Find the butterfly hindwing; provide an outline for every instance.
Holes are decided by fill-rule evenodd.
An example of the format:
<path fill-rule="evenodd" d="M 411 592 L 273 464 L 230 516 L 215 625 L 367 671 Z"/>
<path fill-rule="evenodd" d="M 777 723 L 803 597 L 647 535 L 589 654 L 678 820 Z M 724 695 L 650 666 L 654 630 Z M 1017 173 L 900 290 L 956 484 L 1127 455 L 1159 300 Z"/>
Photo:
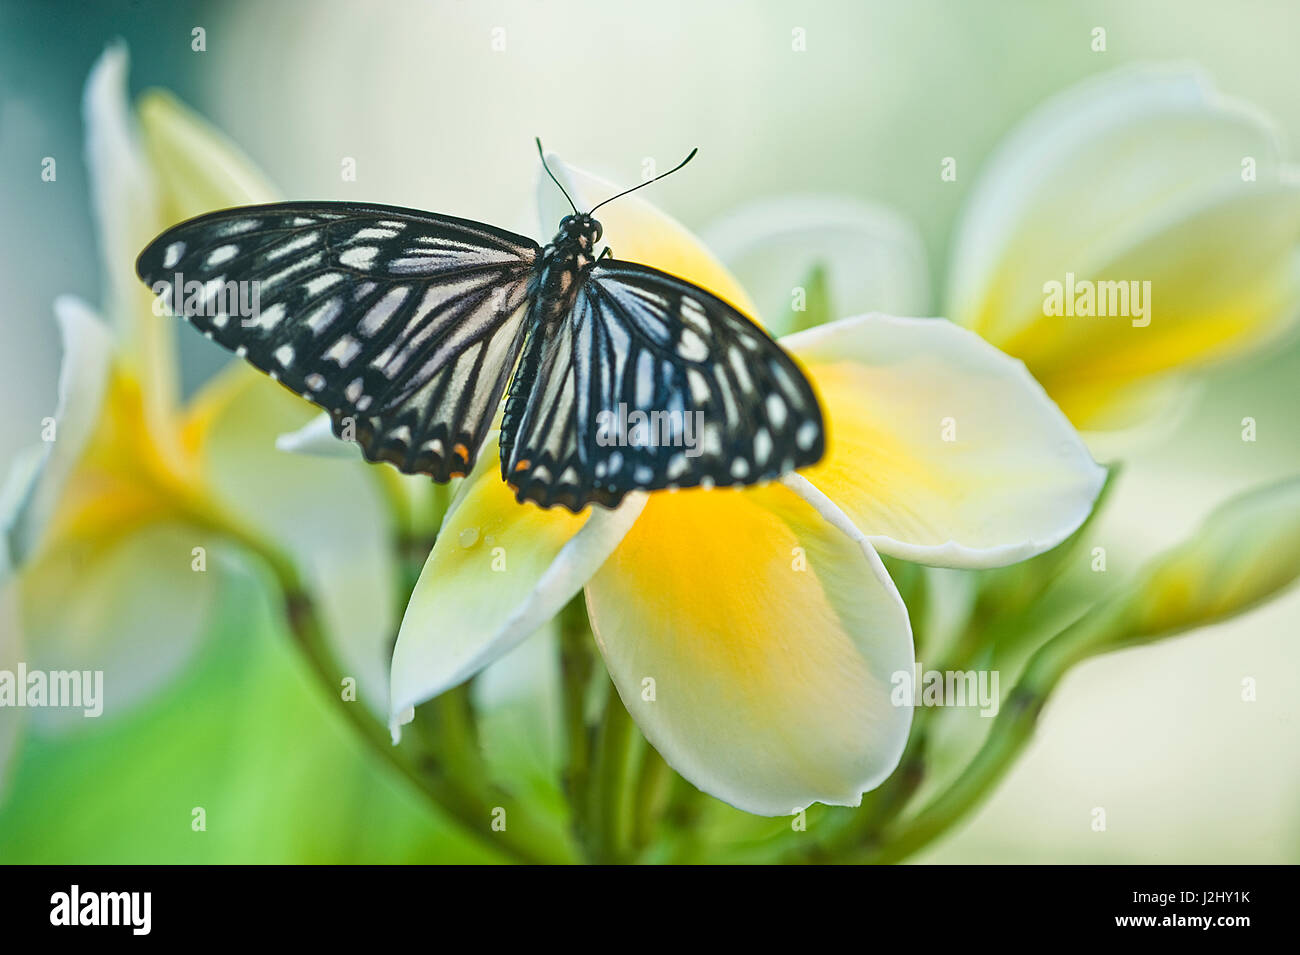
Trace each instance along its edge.
<path fill-rule="evenodd" d="M 607 259 L 592 267 L 577 290 L 569 322 L 553 334 L 529 341 L 512 387 L 502 434 L 502 472 L 521 499 L 576 508 L 592 500 L 611 507 L 632 490 L 757 483 L 819 460 L 825 448 L 824 421 L 813 389 L 795 362 L 762 329 L 725 301 L 698 287 L 650 267 Z"/>
<path fill-rule="evenodd" d="M 231 209 L 195 218 L 166 231 L 145 249 L 136 264 L 139 276 L 203 333 L 329 412 L 337 434 L 355 438 L 369 460 L 388 460 L 406 472 L 425 472 L 442 481 L 471 468 L 522 346 L 530 277 L 540 249 L 532 240 L 484 224 L 402 208 L 354 203 L 282 203 Z"/>

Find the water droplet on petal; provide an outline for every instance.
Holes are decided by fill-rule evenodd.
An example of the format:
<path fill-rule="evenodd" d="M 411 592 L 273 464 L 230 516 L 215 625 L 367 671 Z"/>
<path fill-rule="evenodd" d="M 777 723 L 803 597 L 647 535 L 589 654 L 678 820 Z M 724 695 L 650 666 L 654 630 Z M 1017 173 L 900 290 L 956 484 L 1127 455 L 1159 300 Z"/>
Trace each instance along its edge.
<path fill-rule="evenodd" d="M 458 540 L 461 546 L 465 548 L 471 548 L 478 542 L 479 536 L 479 527 L 471 526 L 461 530 L 458 536 Z"/>

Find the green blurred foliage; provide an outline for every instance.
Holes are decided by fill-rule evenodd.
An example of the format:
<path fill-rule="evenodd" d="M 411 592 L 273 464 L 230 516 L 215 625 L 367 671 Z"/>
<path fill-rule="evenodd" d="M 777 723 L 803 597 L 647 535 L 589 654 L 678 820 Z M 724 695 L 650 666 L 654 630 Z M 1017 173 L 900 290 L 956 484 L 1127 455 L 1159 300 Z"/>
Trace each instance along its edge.
<path fill-rule="evenodd" d="M 86 720 L 84 730 L 49 738 L 31 732 L 23 742 L 0 819 L 0 862 L 79 864 L 131 863 L 390 863 L 494 861 L 491 852 L 438 821 L 420 797 L 362 745 L 274 621 L 260 587 L 250 577 L 233 577 L 223 582 L 222 609 L 203 652 L 180 679 L 160 695 L 124 716 Z M 192 809 L 206 810 L 206 831 L 192 831 Z"/>

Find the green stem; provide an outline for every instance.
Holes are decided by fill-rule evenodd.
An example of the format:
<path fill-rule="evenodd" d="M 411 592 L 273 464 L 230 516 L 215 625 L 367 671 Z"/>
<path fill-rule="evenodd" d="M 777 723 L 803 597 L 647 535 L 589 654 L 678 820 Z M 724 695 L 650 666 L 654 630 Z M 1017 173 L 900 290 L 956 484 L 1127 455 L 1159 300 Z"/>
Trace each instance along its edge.
<path fill-rule="evenodd" d="M 586 717 L 587 692 L 594 669 L 591 648 L 591 636 L 586 615 L 584 594 L 578 593 L 558 615 L 562 693 L 563 719 L 566 746 L 566 761 L 562 780 L 572 813 L 572 825 L 579 844 L 586 846 L 589 842 L 589 781 L 592 743 Z"/>
<path fill-rule="evenodd" d="M 1116 613 L 1123 613 L 1123 606 L 1116 609 L 1104 607 L 1084 617 L 1039 648 L 1030 659 L 1023 674 L 1003 704 L 985 743 L 955 781 L 914 817 L 891 830 L 869 834 L 846 861 L 870 863 L 898 862 L 927 846 L 976 808 L 992 791 L 1030 741 L 1044 704 L 1067 670 L 1099 649 L 1097 637 L 1111 631 Z"/>
<path fill-rule="evenodd" d="M 635 725 L 614 687 L 610 682 L 591 776 L 591 794 L 588 805 L 591 816 L 590 843 L 593 861 L 604 863 L 619 862 L 625 857 L 630 846 L 630 808 L 627 803 L 628 757 L 630 747 L 636 736 Z"/>
<path fill-rule="evenodd" d="M 373 752 L 416 788 L 439 813 L 451 817 L 470 835 L 513 861 L 542 863 L 554 860 L 515 835 L 533 827 L 521 826 L 488 835 L 491 807 L 502 802 L 483 799 L 496 793 L 477 792 L 465 783 L 468 778 L 482 778 L 443 771 L 437 756 L 430 752 L 420 754 L 413 763 L 405 749 L 392 745 L 388 729 L 365 708 L 342 698 L 341 688 L 344 675 L 331 650 L 314 603 L 293 562 L 281 550 L 231 516 L 209 511 L 201 516 L 201 524 L 235 542 L 251 554 L 261 559 L 274 578 L 285 604 L 285 617 L 294 640 L 321 682 L 323 692 L 340 705 L 344 716 Z M 463 757 L 463 746 L 455 749 Z"/>
<path fill-rule="evenodd" d="M 666 762 L 647 741 L 644 745 L 636 777 L 632 814 L 632 849 L 638 852 L 645 849 L 652 841 L 660 819 L 668 805 L 675 775 Z"/>

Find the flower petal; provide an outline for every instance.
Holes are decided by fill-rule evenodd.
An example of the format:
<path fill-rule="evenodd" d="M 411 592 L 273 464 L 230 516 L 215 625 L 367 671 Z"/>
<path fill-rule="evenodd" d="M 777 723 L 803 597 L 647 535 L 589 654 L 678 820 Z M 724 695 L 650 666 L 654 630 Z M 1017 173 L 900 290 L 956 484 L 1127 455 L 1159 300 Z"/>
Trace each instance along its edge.
<path fill-rule="evenodd" d="M 55 301 L 55 313 L 63 344 L 55 420 L 54 440 L 44 445 L 38 467 L 30 469 L 23 488 L 15 492 L 16 511 L 5 526 L 9 536 L 9 546 L 15 565 L 27 560 L 39 545 L 52 518 L 67 481 L 99 423 L 113 358 L 111 333 L 86 304 L 71 296 L 63 296 Z"/>
<path fill-rule="evenodd" d="M 1294 252 L 1300 232 L 1300 180 L 1283 169 L 1275 129 L 1254 110 L 1220 96 L 1199 71 L 1124 70 L 1084 82 L 1046 103 L 1006 139 L 975 186 L 954 245 L 949 314 L 999 347 L 1021 359 L 1078 426 L 1093 429 L 1126 425 L 1141 408 L 1129 402 L 1151 397 L 1150 379 L 1217 361 L 1262 344 L 1300 312 Z M 1107 317 L 1048 314 L 1046 283 L 1065 285 L 1072 274 L 1074 281 L 1150 282 L 1146 315 Z"/>
<path fill-rule="evenodd" d="M 906 609 L 874 551 L 839 510 L 823 499 L 823 514 L 780 484 L 746 490 L 694 490 L 654 496 L 614 554 L 587 587 L 588 607 L 596 637 L 621 698 L 647 738 L 674 769 L 703 790 L 743 810 L 764 815 L 790 814 L 815 802 L 857 806 L 863 792 L 879 784 L 897 765 L 910 727 L 911 709 L 891 704 L 891 675 L 913 668 L 913 647 Z"/>
<path fill-rule="evenodd" d="M 751 318 L 760 321 L 756 308 L 739 282 L 689 229 L 638 195 L 628 195 L 601 209 L 598 216 L 603 228 L 603 242 L 618 259 L 649 265 L 699 285 L 734 305 Z M 635 183 L 620 187 L 565 163 L 553 154 L 548 154 L 547 162 L 579 209 L 589 209 Z M 572 211 L 556 187 L 541 171 L 538 186 L 539 211 L 543 235 L 551 236 L 561 218 Z"/>
<path fill-rule="evenodd" d="M 153 294 L 136 277 L 134 264 L 139 252 L 163 227 L 156 190 L 138 139 L 128 103 L 127 82 L 129 60 L 125 45 L 120 42 L 110 45 L 95 63 L 87 80 L 83 101 L 89 179 L 106 288 L 103 309 L 116 329 L 120 361 L 126 373 L 140 382 L 147 428 L 164 459 L 178 460 L 171 423 L 180 395 L 173 322 L 153 313 Z"/>
<path fill-rule="evenodd" d="M 275 441 L 276 449 L 284 452 L 304 454 L 310 456 L 356 460 L 360 452 L 356 443 L 342 440 L 334 435 L 329 414 L 322 413 L 314 417 L 299 429 L 279 435 Z"/>
<path fill-rule="evenodd" d="M 231 206 L 274 201 L 279 195 L 255 164 L 218 129 L 165 90 L 150 90 L 141 96 L 138 107 L 143 144 L 153 173 L 159 184 L 160 214 L 166 226 L 209 211 Z"/>
<path fill-rule="evenodd" d="M 782 344 L 806 366 L 822 398 L 828 421 L 829 445 L 826 459 L 801 473 L 846 512 L 880 552 L 923 563 L 956 567 L 988 567 L 1015 562 L 1055 546 L 1084 521 L 1106 477 L 1070 424 L 1023 367 L 970 332 L 941 319 L 913 319 L 868 315 L 828 324 L 782 339 Z"/>
<path fill-rule="evenodd" d="M 495 437 L 486 444 L 472 474 L 465 479 L 448 512 L 434 548 L 420 576 L 401 625 L 392 664 L 392 700 L 394 723 L 405 722 L 404 711 L 466 680 L 543 626 L 577 593 L 623 538 L 644 505 L 644 495 L 632 495 L 615 511 L 595 507 L 576 515 L 559 508 L 546 510 L 530 504 L 520 505 L 500 476 Z"/>
<path fill-rule="evenodd" d="M 141 249 L 159 230 L 160 219 L 149 170 L 139 148 L 127 98 L 128 52 L 121 41 L 109 45 L 93 66 L 86 83 L 83 106 L 86 135 L 86 155 L 100 251 L 103 257 L 107 287 L 106 312 L 120 321 L 135 321 L 140 301 L 140 284 L 135 275 L 134 262 Z M 145 312 L 149 326 L 160 324 L 152 314 Z M 150 328 L 141 326 L 135 332 L 145 335 Z"/>
<path fill-rule="evenodd" d="M 19 581 L 19 614 L 29 668 L 47 670 L 102 670 L 104 674 L 104 715 L 116 717 L 163 685 L 191 659 L 205 633 L 221 575 L 215 553 L 205 554 L 205 571 L 196 570 L 194 547 L 219 548 L 206 534 L 183 524 L 161 523 L 135 529 L 107 540 L 61 539 L 23 568 Z M 82 709 L 42 708 L 30 714 L 36 724 L 61 729 L 84 723 Z"/>
<path fill-rule="evenodd" d="M 0 545 L 0 670 L 15 671 L 18 663 L 22 659 L 20 622 L 18 612 L 18 589 L 5 548 Z M 0 803 L 4 798 L 10 762 L 16 750 L 25 710 L 7 709 L 0 711 Z"/>
<path fill-rule="evenodd" d="M 788 334 L 792 309 L 792 290 L 803 285 L 815 269 L 822 268 L 828 277 L 829 305 L 833 315 L 860 314 L 875 311 L 901 315 L 923 315 L 929 312 L 930 283 L 924 247 L 917 229 L 891 209 L 848 196 L 790 196 L 749 202 L 702 231 L 702 240 L 742 282 L 757 302 L 772 334 Z"/>
<path fill-rule="evenodd" d="M 1148 313 L 1140 317 L 1056 317 L 1041 319 L 999 344 L 1023 360 L 1069 417 L 1097 430 L 1125 420 L 1122 415 L 1132 399 L 1140 408 L 1143 389 L 1166 373 L 1222 361 L 1259 347 L 1292 326 L 1300 312 L 1300 274 L 1295 253 L 1300 236 L 1300 187 L 1257 185 L 1250 196 L 1232 185 L 1191 210 L 1172 210 L 1171 219 L 1152 224 L 1147 234 L 1113 250 L 1092 269 L 1076 274 L 1076 280 L 1092 277 L 1140 277 L 1145 284 Z"/>

